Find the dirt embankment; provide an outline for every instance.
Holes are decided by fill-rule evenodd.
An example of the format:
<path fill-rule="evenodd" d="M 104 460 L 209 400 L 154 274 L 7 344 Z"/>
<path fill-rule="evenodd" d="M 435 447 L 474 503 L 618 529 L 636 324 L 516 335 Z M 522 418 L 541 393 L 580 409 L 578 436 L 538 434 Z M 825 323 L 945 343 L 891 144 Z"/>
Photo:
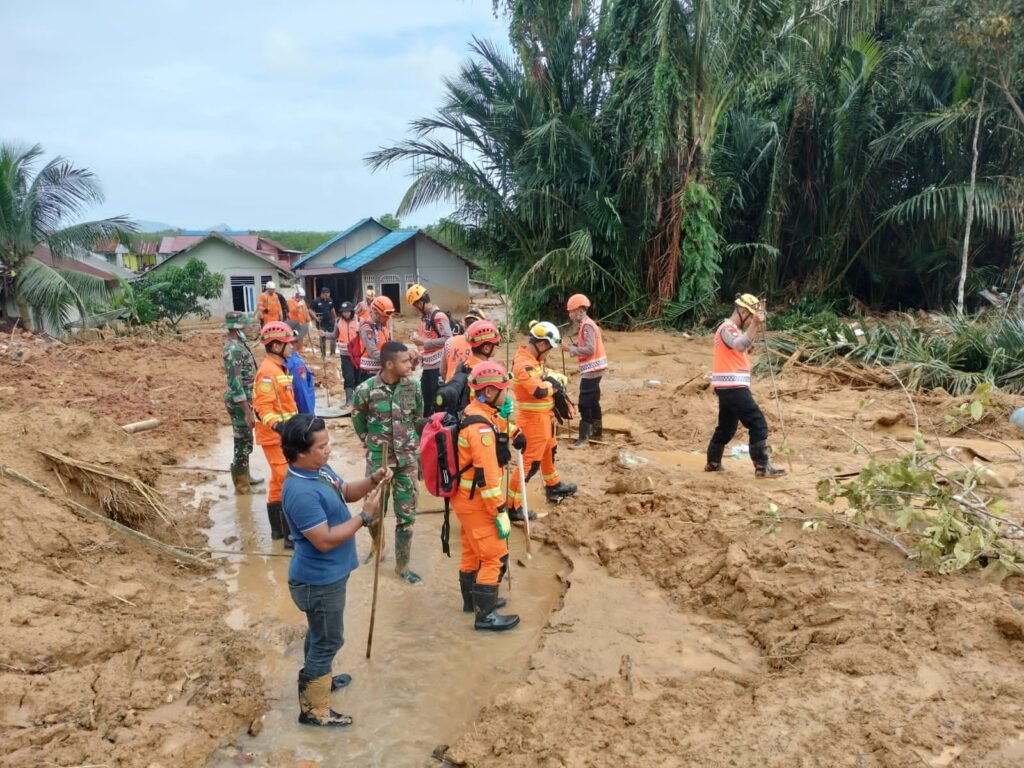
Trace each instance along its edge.
<path fill-rule="evenodd" d="M 249 640 L 225 626 L 226 600 L 224 583 L 210 574 L 194 572 L 99 523 L 86 520 L 62 503 L 7 477 L 0 477 L 6 504 L 0 523 L 3 555 L 0 562 L 0 740 L 0 766 L 45 765 L 164 766 L 200 765 L 222 736 L 234 731 L 260 710 L 263 692 Z M 199 332 L 180 340 L 116 340 L 109 343 L 69 346 L 26 339 L 14 355 L 8 344 L 0 358 L 4 410 L 0 418 L 0 463 L 98 510 L 97 498 L 82 492 L 70 478 L 59 477 L 37 449 L 52 451 L 172 490 L 180 480 L 160 469 L 201 446 L 227 418 L 221 401 L 220 334 Z M 203 545 L 206 517 L 199 509 L 172 504 L 167 522 L 154 515 L 140 529 L 167 542 Z M 156 416 L 161 428 L 129 436 L 117 425 Z"/>
<path fill-rule="evenodd" d="M 793 466 L 790 475 L 778 481 L 755 481 L 748 459 L 726 460 L 727 475 L 704 474 L 702 453 L 716 421 L 716 401 L 699 379 L 708 362 L 707 341 L 688 341 L 650 334 L 609 334 L 614 369 L 605 386 L 607 418 L 619 431 L 585 452 L 561 451 L 562 475 L 581 484 L 580 497 L 562 504 L 535 528 L 574 562 L 568 591 L 523 683 L 483 712 L 477 726 L 447 752 L 452 764 L 483 767 L 654 766 L 1020 766 L 1024 760 L 1024 585 L 1019 577 L 989 584 L 976 570 L 944 578 L 913 570 L 896 549 L 846 530 L 803 530 L 791 523 L 769 536 L 750 520 L 775 501 L 783 513 L 812 513 L 819 474 L 830 467 L 858 468 L 866 459 L 852 450 L 854 438 L 872 450 L 896 452 L 912 430 L 913 416 L 903 391 L 856 390 L 832 385 L 818 377 L 787 375 L 778 380 Z M 943 432 L 944 416 L 962 402 L 939 394 L 916 398 L 919 421 Z M 770 380 L 754 388 L 773 429 L 772 445 L 783 443 Z M 1002 467 L 1016 483 L 1005 491 L 1016 519 L 1021 517 L 1020 463 L 1008 460 Z M 1013 439 L 1003 415 L 978 426 L 999 439 Z M 1009 454 L 1007 447 L 994 443 L 975 446 L 994 454 Z M 622 451 L 635 460 L 629 469 L 618 465 Z M 650 493 L 623 494 L 633 486 Z"/>

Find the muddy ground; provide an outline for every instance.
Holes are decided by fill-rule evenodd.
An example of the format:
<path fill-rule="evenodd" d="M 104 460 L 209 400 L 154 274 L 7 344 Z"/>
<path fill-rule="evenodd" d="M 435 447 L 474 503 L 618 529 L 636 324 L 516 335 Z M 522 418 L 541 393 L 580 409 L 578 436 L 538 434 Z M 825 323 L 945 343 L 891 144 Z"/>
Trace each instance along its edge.
<path fill-rule="evenodd" d="M 562 473 L 581 487 L 580 496 L 551 509 L 534 527 L 535 535 L 570 562 L 567 588 L 518 683 L 501 692 L 446 754 L 448 763 L 472 766 L 1017 766 L 1024 758 L 1024 586 L 1018 578 L 992 584 L 976 571 L 942 578 L 915 570 L 895 549 L 842 529 L 803 531 L 794 523 L 769 536 L 750 520 L 775 502 L 783 513 L 813 513 L 818 475 L 830 468 L 857 469 L 866 459 L 852 450 L 854 438 L 873 450 L 896 452 L 906 439 L 914 418 L 902 390 L 858 390 L 809 373 L 786 372 L 777 382 L 790 453 L 776 461 L 793 472 L 779 481 L 755 481 L 747 458 L 727 460 L 727 475 L 703 474 L 701 453 L 715 422 L 715 401 L 703 384 L 709 358 L 707 340 L 650 333 L 612 333 L 606 338 L 613 367 L 603 386 L 608 437 L 585 451 L 559 450 Z M 256 638 L 225 623 L 233 601 L 221 579 L 191 570 L 7 478 L 0 478 L 9 505 L 1 520 L 3 556 L 0 560 L 0 765 L 201 766 L 220 743 L 239 737 L 265 704 Z M 27 341 L 18 357 L 0 354 L 3 373 L 0 462 L 56 490 L 61 482 L 34 448 L 47 448 L 145 478 L 166 492 L 173 520 L 149 520 L 145 531 L 165 540 L 205 545 L 206 512 L 180 494 L 180 473 L 167 467 L 194 453 L 227 423 L 220 396 L 219 334 L 205 332 L 174 340 L 125 340 L 75 347 Z M 1005 445 L 975 444 L 1009 480 L 1010 515 L 1021 516 L 1020 464 Z M 945 416 L 961 402 L 935 392 L 915 399 L 920 421 L 941 434 Z M 754 386 L 773 430 L 772 445 L 784 443 L 770 380 Z M 1003 416 L 992 416 L 978 428 L 1021 449 Z M 128 437 L 116 425 L 156 416 L 163 427 Z M 90 498 L 72 486 L 68 492 L 87 505 Z"/>

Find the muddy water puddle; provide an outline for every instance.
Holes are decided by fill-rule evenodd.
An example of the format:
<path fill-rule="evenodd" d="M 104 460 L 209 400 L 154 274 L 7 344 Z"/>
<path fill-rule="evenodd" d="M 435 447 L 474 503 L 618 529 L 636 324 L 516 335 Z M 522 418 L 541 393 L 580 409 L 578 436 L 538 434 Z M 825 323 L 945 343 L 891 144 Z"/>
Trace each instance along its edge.
<path fill-rule="evenodd" d="M 514 528 L 510 546 L 513 563 L 521 559 L 527 567 L 513 565 L 511 589 L 503 584 L 502 593 L 522 622 L 515 630 L 498 634 L 474 632 L 471 615 L 462 613 L 458 584 L 459 526 L 452 514 L 452 559 L 443 556 L 439 542 L 442 502 L 421 492 L 422 510 L 416 524 L 411 567 L 424 578 L 420 585 L 407 585 L 394 575 L 393 516 L 386 527 L 387 553 L 382 561 L 372 660 L 365 659 L 373 575 L 372 566 L 361 566 L 350 577 L 345 615 L 345 644 L 335 661 L 334 673 L 347 672 L 354 678 L 349 687 L 332 695 L 332 708 L 354 717 L 354 725 L 343 729 L 317 729 L 297 725 L 296 673 L 301 666 L 305 619 L 292 602 L 287 586 L 288 557 L 220 556 L 234 604 L 224 620 L 235 629 L 251 633 L 263 649 L 262 669 L 269 705 L 256 737 L 241 733 L 214 753 L 207 766 L 288 765 L 302 759 L 325 765 L 392 766 L 425 766 L 434 747 L 454 740 L 498 692 L 524 676 L 543 629 L 563 592 L 559 575 L 568 571 L 564 560 L 551 549 L 534 542 L 532 559 L 526 559 L 523 532 Z M 234 497 L 227 473 L 195 488 L 197 499 L 211 499 L 210 548 L 284 554 L 280 542 L 270 542 L 264 495 Z M 363 461 L 346 419 L 330 422 L 334 448 L 331 464 L 342 477 L 362 477 Z M 230 460 L 231 434 L 223 429 L 212 452 L 189 461 L 193 466 L 226 467 Z M 253 473 L 270 477 L 260 449 L 253 453 Z M 356 540 L 361 561 L 370 550 L 370 535 L 362 531 Z M 545 504 L 531 493 L 531 500 L 541 512 Z"/>

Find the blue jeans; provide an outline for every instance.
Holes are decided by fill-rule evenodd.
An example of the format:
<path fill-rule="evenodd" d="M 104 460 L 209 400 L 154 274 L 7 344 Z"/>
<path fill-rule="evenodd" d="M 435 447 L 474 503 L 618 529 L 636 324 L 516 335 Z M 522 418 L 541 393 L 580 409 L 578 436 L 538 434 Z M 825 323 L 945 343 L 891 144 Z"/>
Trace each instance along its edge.
<path fill-rule="evenodd" d="M 344 615 L 348 575 L 338 581 L 327 585 L 315 585 L 289 580 L 289 589 L 293 600 L 297 607 L 306 614 L 308 625 L 304 646 L 304 674 L 311 678 L 317 678 L 331 673 L 334 657 L 343 645 Z"/>

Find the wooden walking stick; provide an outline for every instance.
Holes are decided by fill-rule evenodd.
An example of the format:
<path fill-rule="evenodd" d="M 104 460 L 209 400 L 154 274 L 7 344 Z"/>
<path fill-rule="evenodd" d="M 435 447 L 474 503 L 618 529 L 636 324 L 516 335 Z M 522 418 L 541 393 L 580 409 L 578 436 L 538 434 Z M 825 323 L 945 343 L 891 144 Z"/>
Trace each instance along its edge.
<path fill-rule="evenodd" d="M 327 405 L 330 409 L 330 388 L 327 374 L 326 357 L 325 349 L 327 337 L 321 335 L 321 351 L 322 367 L 323 385 L 326 393 Z"/>
<path fill-rule="evenodd" d="M 371 658 L 373 636 L 377 603 L 380 564 L 384 542 L 384 523 L 390 491 L 390 483 L 386 479 L 382 485 L 381 513 L 378 522 L 378 534 L 375 538 L 374 573 L 371 609 L 366 654 L 367 659 Z M 388 444 L 383 444 L 382 449 L 382 465 L 386 473 L 388 466 Z"/>
<path fill-rule="evenodd" d="M 563 377 L 565 377 L 566 383 L 566 388 L 568 385 L 568 379 L 565 355 L 565 348 L 560 344 L 562 363 L 562 369 Z M 573 429 L 573 425 L 570 417 L 568 425 L 569 440 L 572 441 Z M 557 438 L 557 420 L 555 424 L 556 436 Z"/>

